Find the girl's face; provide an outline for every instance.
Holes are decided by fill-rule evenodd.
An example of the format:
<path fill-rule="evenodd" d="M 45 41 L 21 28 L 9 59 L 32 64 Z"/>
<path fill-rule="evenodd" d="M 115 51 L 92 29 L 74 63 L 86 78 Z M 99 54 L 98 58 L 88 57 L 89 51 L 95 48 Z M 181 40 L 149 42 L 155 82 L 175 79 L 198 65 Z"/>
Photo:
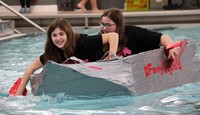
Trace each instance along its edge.
<path fill-rule="evenodd" d="M 116 32 L 117 28 L 117 25 L 108 17 L 103 16 L 100 23 L 101 29 L 103 33 L 105 33 Z"/>
<path fill-rule="evenodd" d="M 61 30 L 60 28 L 56 28 L 51 34 L 52 42 L 53 40 L 54 46 L 55 44 L 58 48 L 63 49 L 65 44 L 66 44 L 67 40 L 67 36 L 65 32 L 66 31 Z"/>

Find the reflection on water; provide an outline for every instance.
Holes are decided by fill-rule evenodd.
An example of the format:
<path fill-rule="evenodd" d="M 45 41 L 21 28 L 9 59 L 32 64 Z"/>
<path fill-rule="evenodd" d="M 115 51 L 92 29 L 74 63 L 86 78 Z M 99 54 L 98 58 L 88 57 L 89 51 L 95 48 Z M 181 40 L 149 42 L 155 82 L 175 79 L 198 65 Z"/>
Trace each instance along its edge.
<path fill-rule="evenodd" d="M 29 114 L 34 115 L 39 114 L 43 115 L 57 114 L 61 115 L 65 114 L 69 115 L 73 114 L 88 115 L 114 115 L 118 114 L 127 115 L 145 115 L 143 114 L 154 115 L 166 114 L 175 115 L 184 114 L 188 115 L 192 114 L 196 115 L 200 114 L 198 107 L 198 102 L 200 102 L 200 83 L 187 84 L 182 86 L 156 93 L 140 96 L 127 96 L 109 97 L 94 99 L 90 99 L 84 100 L 67 96 L 63 94 L 58 94 L 55 96 L 50 96 L 46 95 L 40 96 L 32 96 L 30 93 L 30 85 L 27 86 L 28 91 L 28 96 L 24 97 L 7 97 L 7 93 L 9 89 L 17 78 L 22 75 L 26 67 L 38 56 L 43 53 L 45 39 L 47 35 L 41 34 L 30 37 L 28 37 L 21 39 L 14 39 L 0 42 L 0 60 L 1 58 L 0 69 L 0 114 L 21 114 Z M 199 37 L 200 35 L 200 27 L 194 27 L 196 28 L 174 29 L 165 29 L 155 30 L 166 34 L 172 37 L 176 41 L 186 38 L 197 43 L 198 49 L 200 50 L 200 41 Z M 93 34 L 97 34 L 98 30 L 93 29 L 89 30 L 77 30 L 77 32 Z"/>

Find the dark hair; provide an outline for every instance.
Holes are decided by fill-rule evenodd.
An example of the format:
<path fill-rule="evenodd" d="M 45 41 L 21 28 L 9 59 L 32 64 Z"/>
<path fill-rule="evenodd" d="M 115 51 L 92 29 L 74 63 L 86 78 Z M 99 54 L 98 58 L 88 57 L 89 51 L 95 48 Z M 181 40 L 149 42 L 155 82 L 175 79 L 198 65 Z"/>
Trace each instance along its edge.
<path fill-rule="evenodd" d="M 118 52 L 121 52 L 125 46 L 127 41 L 127 39 L 125 33 L 125 24 L 122 12 L 117 8 L 112 8 L 107 10 L 101 15 L 101 19 L 104 17 L 109 17 L 116 25 L 117 29 L 116 31 L 119 35 L 119 41 Z"/>
<path fill-rule="evenodd" d="M 66 60 L 63 59 L 63 54 L 66 59 L 74 55 L 76 46 L 76 42 L 78 38 L 78 35 L 74 33 L 70 24 L 67 20 L 60 18 L 61 19 L 57 19 L 53 20 L 49 27 L 47 34 L 47 38 L 45 48 L 44 59 L 44 63 L 48 62 L 47 61 L 47 60 L 51 60 L 57 62 L 57 63 L 61 63 Z M 57 28 L 58 28 L 62 30 L 66 33 L 67 39 L 67 40 L 66 44 L 65 44 L 63 49 L 61 49 L 54 45 L 54 44 L 51 37 L 52 32 L 56 29 Z"/>

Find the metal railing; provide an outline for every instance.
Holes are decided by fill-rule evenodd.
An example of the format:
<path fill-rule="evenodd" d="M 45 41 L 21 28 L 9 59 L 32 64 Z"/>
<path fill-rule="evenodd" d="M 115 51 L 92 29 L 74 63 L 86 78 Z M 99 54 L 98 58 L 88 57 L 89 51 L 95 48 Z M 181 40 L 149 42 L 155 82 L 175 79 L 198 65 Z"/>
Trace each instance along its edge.
<path fill-rule="evenodd" d="M 40 30 L 44 32 L 46 32 L 46 30 L 41 27 L 26 17 L 21 14 L 17 11 L 6 4 L 2 1 L 0 0 L 0 4 L 1 4 L 9 10 L 11 11 L 25 20 Z"/>

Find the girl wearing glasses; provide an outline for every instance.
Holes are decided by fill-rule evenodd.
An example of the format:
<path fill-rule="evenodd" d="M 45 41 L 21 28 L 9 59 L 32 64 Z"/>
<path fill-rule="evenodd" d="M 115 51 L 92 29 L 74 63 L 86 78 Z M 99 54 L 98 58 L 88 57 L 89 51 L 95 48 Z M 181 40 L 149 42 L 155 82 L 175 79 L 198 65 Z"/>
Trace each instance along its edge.
<path fill-rule="evenodd" d="M 119 39 L 118 52 L 117 50 L 118 56 L 122 56 L 124 57 L 132 54 L 136 54 L 142 52 L 155 49 L 160 47 L 160 45 L 166 46 L 171 44 L 174 43 L 170 37 L 166 35 L 156 32 L 152 31 L 139 27 L 135 26 L 125 25 L 124 19 L 122 13 L 119 9 L 115 8 L 112 8 L 107 10 L 102 14 L 101 19 L 100 25 L 101 27 L 101 33 L 106 33 L 115 32 L 119 34 Z M 170 48 L 168 58 L 176 59 L 175 58 L 175 56 L 178 54 L 180 47 L 176 47 L 171 49 Z M 108 51 L 107 47 L 104 47 L 104 51 Z"/>

